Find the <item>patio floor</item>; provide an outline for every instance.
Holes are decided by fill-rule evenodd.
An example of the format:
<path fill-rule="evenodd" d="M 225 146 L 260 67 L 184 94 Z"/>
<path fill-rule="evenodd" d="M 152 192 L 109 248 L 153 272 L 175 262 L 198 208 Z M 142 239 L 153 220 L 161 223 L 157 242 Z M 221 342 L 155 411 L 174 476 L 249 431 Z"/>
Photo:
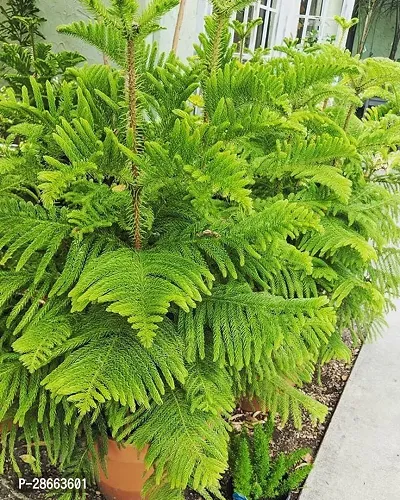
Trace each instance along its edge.
<path fill-rule="evenodd" d="M 388 327 L 383 336 L 374 343 L 363 346 L 315 461 L 315 466 L 308 479 L 299 500 L 400 500 L 400 300 L 397 304 L 398 310 L 387 315 Z"/>

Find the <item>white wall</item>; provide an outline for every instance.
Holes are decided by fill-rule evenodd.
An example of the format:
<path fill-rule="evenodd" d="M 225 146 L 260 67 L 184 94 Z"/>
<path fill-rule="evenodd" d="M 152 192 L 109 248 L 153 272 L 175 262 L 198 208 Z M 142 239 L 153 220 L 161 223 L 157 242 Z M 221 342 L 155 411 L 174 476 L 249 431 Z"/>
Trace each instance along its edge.
<path fill-rule="evenodd" d="M 206 2 L 203 0 L 187 0 L 183 22 L 178 47 L 178 55 L 183 58 L 193 55 L 193 44 L 198 41 L 198 35 L 203 29 L 203 21 L 206 9 Z M 160 24 L 166 29 L 154 34 L 153 38 L 158 42 L 162 50 L 167 51 L 171 50 L 177 17 L 178 11 L 178 6 L 163 18 Z"/>
<path fill-rule="evenodd" d="M 61 34 L 57 32 L 57 27 L 61 24 L 67 24 L 81 20 L 86 20 L 90 17 L 77 0 L 38 0 L 38 6 L 41 11 L 41 15 L 48 20 L 42 25 L 40 29 L 48 42 L 53 44 L 54 50 L 58 52 L 64 50 L 77 51 L 81 53 L 87 58 L 90 63 L 103 61 L 100 53 L 94 48 L 72 36 Z"/>
<path fill-rule="evenodd" d="M 76 50 L 83 54 L 90 63 L 97 62 L 102 62 L 102 55 L 95 49 L 75 38 L 57 33 L 57 27 L 61 24 L 68 24 L 75 21 L 88 19 L 92 16 L 80 5 L 79 0 L 37 0 L 41 13 L 48 21 L 42 25 L 41 29 L 47 40 L 53 44 L 56 51 L 67 50 Z M 199 33 L 203 30 L 204 15 L 207 9 L 208 0 L 187 0 L 184 18 L 178 48 L 178 55 L 184 58 L 193 55 L 193 44 L 197 42 Z M 299 11 L 300 0 L 280 0 L 280 9 L 276 43 L 281 44 L 284 37 L 291 37 L 296 36 Z M 178 10 L 178 6 L 165 16 L 161 23 L 166 29 L 153 35 L 153 39 L 159 43 L 162 50 L 167 51 L 171 50 Z M 340 7 L 343 3 L 343 14 L 349 17 L 355 0 L 325 0 L 328 7 L 329 15 L 340 14 Z M 336 24 L 326 31 L 337 30 Z M 146 4 L 149 0 L 139 0 L 142 5 Z M 6 0 L 0 0 L 0 5 L 4 5 Z"/>
<path fill-rule="evenodd" d="M 41 10 L 41 15 L 47 19 L 47 22 L 42 25 L 41 30 L 47 40 L 53 44 L 56 51 L 67 50 L 76 50 L 82 53 L 87 58 L 89 62 L 102 62 L 102 57 L 96 49 L 90 47 L 85 43 L 77 39 L 70 36 L 57 33 L 57 26 L 87 19 L 91 17 L 87 12 L 80 4 L 78 0 L 38 0 L 38 5 Z M 203 29 L 202 20 L 205 10 L 205 0 L 187 0 L 184 19 L 178 49 L 178 54 L 182 57 L 186 57 L 193 54 L 193 44 L 198 40 L 198 33 Z M 178 6 L 161 20 L 161 24 L 165 29 L 153 35 L 154 40 L 158 41 L 163 51 L 168 51 L 172 48 L 172 43 L 178 11 Z M 0 5 L 1 3 L 5 0 L 0 0 Z M 142 0 L 143 4 L 147 0 Z"/>

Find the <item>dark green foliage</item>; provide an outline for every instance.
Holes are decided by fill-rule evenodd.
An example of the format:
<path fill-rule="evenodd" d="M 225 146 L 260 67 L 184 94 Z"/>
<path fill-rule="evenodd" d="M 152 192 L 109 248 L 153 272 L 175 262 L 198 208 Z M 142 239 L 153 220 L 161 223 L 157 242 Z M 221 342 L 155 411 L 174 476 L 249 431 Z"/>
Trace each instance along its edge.
<path fill-rule="evenodd" d="M 270 500 L 284 496 L 296 489 L 301 485 L 311 471 L 312 465 L 306 464 L 302 459 L 311 451 L 307 449 L 300 449 L 288 454 L 282 453 L 273 460 L 270 455 L 270 445 L 274 426 L 273 419 L 269 418 L 265 424 L 257 424 L 254 429 L 253 436 L 250 438 L 246 430 L 240 435 L 232 437 L 233 443 L 231 454 L 231 469 L 235 491 L 243 495 L 249 500 Z"/>
<path fill-rule="evenodd" d="M 143 12 L 130 0 L 113 0 L 108 7 L 98 0 L 83 0 L 94 20 L 61 27 L 61 31 L 84 39 L 108 55 L 117 66 L 97 65 L 68 69 L 61 81 L 30 78 L 21 88 L 7 89 L 0 99 L 0 114 L 14 122 L 0 151 L 0 390 L 1 419 L 13 419 L 7 451 L 17 438 L 33 444 L 45 439 L 53 462 L 67 474 L 94 479 L 98 464 L 92 443 L 110 433 L 118 441 L 148 447 L 147 462 L 155 471 L 146 486 L 150 499 L 179 499 L 187 486 L 197 489 L 206 499 L 217 492 L 228 461 L 228 416 L 241 396 L 257 397 L 272 415 L 279 413 L 282 424 L 291 418 L 299 428 L 306 410 L 315 421 L 324 419 L 328 409 L 302 392 L 302 384 L 311 380 L 318 366 L 335 358 L 348 360 L 349 351 L 341 336 L 350 328 L 356 342 L 376 332 L 400 287 L 398 211 L 400 179 L 397 146 L 400 141 L 400 72 L 397 64 L 383 60 L 359 61 L 332 45 L 316 46 L 308 54 L 287 46 L 285 56 L 265 61 L 256 56 L 243 65 L 235 58 L 228 23 L 234 10 L 245 7 L 250 1 L 216 1 L 195 57 L 187 64 L 146 44 L 146 35 L 158 29 L 159 18 L 178 2 L 174 0 L 153 0 Z M 277 495 L 298 485 L 308 468 L 296 466 L 302 456 L 281 457 L 271 464 L 268 451 L 270 430 L 255 430 L 254 496 Z M 384 96 L 389 104 L 359 120 L 352 113 L 371 94 Z M 27 454 L 38 454 L 37 447 L 32 445 Z"/>
<path fill-rule="evenodd" d="M 232 470 L 233 483 L 235 491 L 249 498 L 252 490 L 253 474 L 253 469 L 251 457 L 249 440 L 246 433 L 244 433 L 239 437 L 237 439 L 238 441 L 235 447 L 235 454 L 232 460 L 233 461 Z"/>
<path fill-rule="evenodd" d="M 1 74 L 2 78 L 13 88 L 19 93 L 24 85 L 30 89 L 30 78 L 33 74 L 39 83 L 44 84 L 47 80 L 51 80 L 57 76 L 64 74 L 67 68 L 72 67 L 81 62 L 85 61 L 85 58 L 76 52 L 63 51 L 59 53 L 55 53 L 51 51 L 51 44 L 41 43 L 34 42 L 34 46 L 24 47 L 18 44 L 14 44 L 6 43 L 2 45 L 0 53 L 0 62 L 4 67 Z"/>
<path fill-rule="evenodd" d="M 31 44 L 32 36 L 38 36 L 43 38 L 39 30 L 39 25 L 46 20 L 38 16 L 40 11 L 37 5 L 37 0 L 7 0 L 6 6 L 0 6 L 0 11 L 2 18 L 0 25 L 0 42 L 15 42 L 22 47 L 27 46 Z"/>
<path fill-rule="evenodd" d="M 269 419 L 264 425 L 257 425 L 254 427 L 253 440 L 253 450 L 254 472 L 254 485 L 253 492 L 255 498 L 260 498 L 267 487 L 267 479 L 270 473 L 272 464 L 270 454 L 270 442 L 272 437 L 273 429 L 273 419 Z"/>

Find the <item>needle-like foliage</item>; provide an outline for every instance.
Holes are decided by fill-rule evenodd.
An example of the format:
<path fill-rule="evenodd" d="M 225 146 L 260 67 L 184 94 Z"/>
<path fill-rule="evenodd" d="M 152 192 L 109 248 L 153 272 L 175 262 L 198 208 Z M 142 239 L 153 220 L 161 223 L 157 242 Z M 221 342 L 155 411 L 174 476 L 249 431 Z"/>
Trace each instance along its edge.
<path fill-rule="evenodd" d="M 0 100 L 0 112 L 14 120 L 0 153 L 0 419 L 14 422 L 4 435 L 0 466 L 18 438 L 26 442 L 35 472 L 40 473 L 40 442 L 45 441 L 52 461 L 67 474 L 95 479 L 98 461 L 104 458 L 108 433 L 118 441 L 148 447 L 146 462 L 155 472 L 146 487 L 150 499 L 178 499 L 189 485 L 206 497 L 215 493 L 228 462 L 228 415 L 242 396 L 256 397 L 271 414 L 279 413 L 284 424 L 290 418 L 300 428 L 305 410 L 316 420 L 324 418 L 328 409 L 302 392 L 302 384 L 311 380 L 317 366 L 334 358 L 349 360 L 349 350 L 341 335 L 350 328 L 356 341 L 376 333 L 400 288 L 399 230 L 397 224 L 399 213 L 400 73 L 397 64 L 384 60 L 361 61 L 333 46 L 317 46 L 307 53 L 286 47 L 284 57 L 262 61 L 258 56 L 243 63 L 236 59 L 228 23 L 233 13 L 251 2 L 243 0 L 214 1 L 214 14 L 208 18 L 194 56 L 188 64 L 147 44 L 146 37 L 158 28 L 161 17 L 178 3 L 174 0 L 152 0 L 143 11 L 134 0 L 81 0 L 94 19 L 61 27 L 60 31 L 84 39 L 110 57 L 115 65 L 92 65 L 68 70 L 63 81 L 40 83 L 32 76 L 18 95 L 8 88 Z M 358 119 L 355 109 L 372 94 L 383 96 L 388 104 Z M 279 493 L 284 467 L 278 462 L 272 493 Z"/>

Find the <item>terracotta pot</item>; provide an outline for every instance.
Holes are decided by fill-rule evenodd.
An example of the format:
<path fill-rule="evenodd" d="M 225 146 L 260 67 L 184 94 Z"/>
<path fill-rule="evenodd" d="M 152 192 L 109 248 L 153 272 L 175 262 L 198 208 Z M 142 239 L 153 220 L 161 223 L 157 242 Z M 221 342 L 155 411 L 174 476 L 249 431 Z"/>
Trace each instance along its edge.
<path fill-rule="evenodd" d="M 0 436 L 3 429 L 7 431 L 11 431 L 13 424 L 12 420 L 6 420 L 2 422 L 0 422 Z"/>
<path fill-rule="evenodd" d="M 240 408 L 245 412 L 253 412 L 260 411 L 264 413 L 268 413 L 268 408 L 260 402 L 259 398 L 255 396 L 251 397 L 244 396 L 240 399 L 239 404 Z M 292 387 L 295 387 L 295 383 L 289 379 L 285 379 L 286 383 Z"/>
<path fill-rule="evenodd" d="M 249 412 L 264 411 L 266 410 L 262 410 L 260 402 L 257 397 L 249 398 L 243 397 L 240 401 L 239 405 L 241 409 L 245 412 Z"/>
<path fill-rule="evenodd" d="M 145 500 L 141 495 L 142 488 L 145 482 L 151 474 L 151 470 L 147 471 L 145 467 L 144 460 L 147 450 L 145 448 L 141 453 L 133 446 L 129 445 L 120 449 L 114 440 L 109 440 L 108 445 L 108 455 L 106 456 L 107 470 L 107 477 L 105 476 L 104 471 L 100 470 L 100 489 L 104 496 L 109 500 Z"/>

